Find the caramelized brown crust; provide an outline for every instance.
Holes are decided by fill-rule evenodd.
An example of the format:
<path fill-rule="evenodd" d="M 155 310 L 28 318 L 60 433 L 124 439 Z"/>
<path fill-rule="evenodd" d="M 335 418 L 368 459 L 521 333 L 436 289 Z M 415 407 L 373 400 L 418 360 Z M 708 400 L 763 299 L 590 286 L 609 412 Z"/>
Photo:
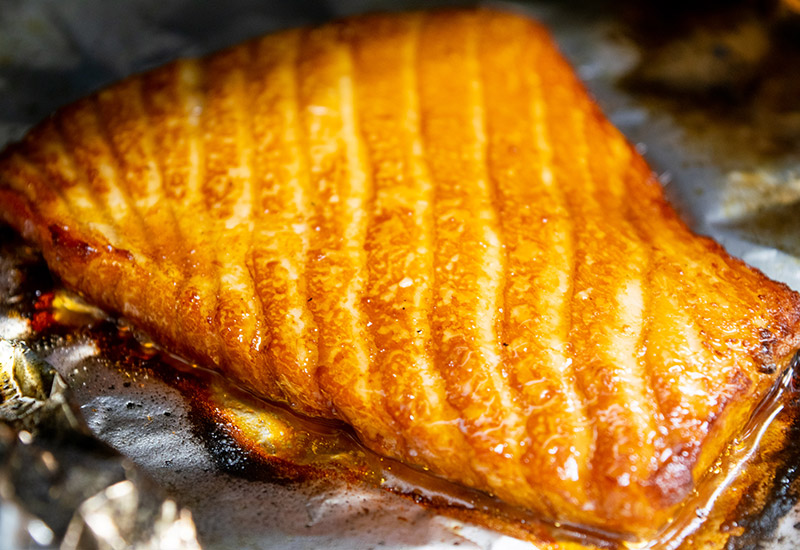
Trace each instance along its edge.
<path fill-rule="evenodd" d="M 250 390 L 309 415 L 340 418 L 352 425 L 368 447 L 556 520 L 645 537 L 664 524 L 745 422 L 799 345 L 800 297 L 728 255 L 713 241 L 692 235 L 671 209 L 644 161 L 598 111 L 541 26 L 516 15 L 481 10 L 366 17 L 264 37 L 201 60 L 181 61 L 115 85 L 60 111 L 0 158 L 0 215 L 42 249 L 52 269 L 71 287 L 141 327 L 170 350 L 220 370 Z"/>

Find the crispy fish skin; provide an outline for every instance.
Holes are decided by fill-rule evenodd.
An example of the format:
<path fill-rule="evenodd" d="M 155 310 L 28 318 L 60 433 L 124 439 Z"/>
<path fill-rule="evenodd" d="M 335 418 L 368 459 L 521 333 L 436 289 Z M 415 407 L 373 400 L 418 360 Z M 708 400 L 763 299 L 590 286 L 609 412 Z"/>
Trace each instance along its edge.
<path fill-rule="evenodd" d="M 361 17 L 267 36 L 199 60 L 183 60 L 124 81 L 61 110 L 0 156 L 0 216 L 41 249 L 51 268 L 66 285 L 139 326 L 170 351 L 218 369 L 240 385 L 307 415 L 341 419 L 353 426 L 367 447 L 535 512 L 548 520 L 590 526 L 636 538 L 648 537 L 665 524 L 750 416 L 800 345 L 800 296 L 727 254 L 715 241 L 692 234 L 672 209 L 643 159 L 600 113 L 540 25 L 520 16 L 485 9 Z"/>

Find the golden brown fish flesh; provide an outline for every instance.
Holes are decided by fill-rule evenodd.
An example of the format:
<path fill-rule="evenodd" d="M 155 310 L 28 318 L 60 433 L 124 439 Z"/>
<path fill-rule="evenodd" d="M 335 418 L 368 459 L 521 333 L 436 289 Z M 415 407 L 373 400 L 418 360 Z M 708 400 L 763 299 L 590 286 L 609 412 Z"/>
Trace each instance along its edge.
<path fill-rule="evenodd" d="M 185 60 L 130 78 L 61 110 L 4 153 L 0 162 L 0 214 L 41 249 L 51 268 L 67 285 L 138 326 L 171 351 L 219 370 L 241 385 L 306 415 L 341 419 L 351 424 L 367 447 L 461 484 L 481 490 L 546 518 L 644 538 L 663 526 L 743 426 L 800 345 L 800 297 L 729 255 L 711 240 L 693 235 L 671 209 L 645 162 L 600 113 L 542 28 L 526 18 L 504 13 L 481 10 L 365 17 L 268 36 L 199 60 Z"/>

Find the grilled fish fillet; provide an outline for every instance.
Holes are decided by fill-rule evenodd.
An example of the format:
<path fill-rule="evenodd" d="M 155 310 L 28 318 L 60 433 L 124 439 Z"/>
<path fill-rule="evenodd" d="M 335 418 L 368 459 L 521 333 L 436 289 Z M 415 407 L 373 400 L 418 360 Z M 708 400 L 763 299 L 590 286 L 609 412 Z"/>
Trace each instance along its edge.
<path fill-rule="evenodd" d="M 532 511 L 545 519 L 600 528 L 632 537 L 647 537 L 664 525 L 745 423 L 800 344 L 798 295 L 730 256 L 711 240 L 693 235 L 671 209 L 645 162 L 600 113 L 540 25 L 520 16 L 484 10 L 364 17 L 267 36 L 199 60 L 184 60 L 135 76 L 60 110 L 0 158 L 0 215 L 42 250 L 51 268 L 67 285 L 140 327 L 168 349 L 219 370 L 237 383 L 306 415 L 345 420 L 369 448 Z"/>

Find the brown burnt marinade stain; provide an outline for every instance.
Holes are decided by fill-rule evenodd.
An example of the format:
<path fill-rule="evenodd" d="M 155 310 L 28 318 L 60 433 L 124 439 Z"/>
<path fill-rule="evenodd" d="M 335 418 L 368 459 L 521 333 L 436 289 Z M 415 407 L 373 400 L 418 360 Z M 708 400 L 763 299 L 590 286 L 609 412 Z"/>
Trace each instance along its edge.
<path fill-rule="evenodd" d="M 258 447 L 250 438 L 246 437 L 212 398 L 209 392 L 209 384 L 222 383 L 216 374 L 192 367 L 164 353 L 150 344 L 141 344 L 140 336 L 128 328 L 112 322 L 106 322 L 91 327 L 88 334 L 96 343 L 101 351 L 100 355 L 109 359 L 127 372 L 151 376 L 178 390 L 189 407 L 188 419 L 193 433 L 203 444 L 219 470 L 250 481 L 264 481 L 281 485 L 298 484 L 313 480 L 335 477 L 351 482 L 363 478 L 363 472 L 297 464 L 276 456 L 271 456 Z M 229 388 L 234 393 L 239 390 Z"/>
<path fill-rule="evenodd" d="M 294 485 L 313 480 L 336 478 L 352 481 L 357 479 L 356 473 L 313 465 L 302 465 L 267 453 L 255 442 L 244 434 L 211 397 L 208 388 L 209 381 L 201 372 L 199 377 L 190 374 L 180 375 L 176 385 L 190 406 L 189 416 L 194 435 L 203 442 L 214 463 L 222 471 L 249 481 L 262 481 L 283 485 Z M 175 377 L 175 369 L 163 365 L 154 372 L 157 376 Z"/>
<path fill-rule="evenodd" d="M 292 485 L 321 477 L 321 472 L 308 467 L 302 467 L 274 457 L 269 457 L 243 446 L 243 441 L 233 435 L 239 433 L 236 427 L 215 414 L 211 409 L 193 398 L 190 416 L 194 435 L 202 441 L 217 467 L 222 471 L 249 481 L 264 481 L 281 485 Z"/>
<path fill-rule="evenodd" d="M 107 322 L 91 328 L 90 336 L 97 344 L 101 355 L 131 374 L 147 374 L 180 391 L 189 406 L 189 420 L 193 434 L 203 443 L 219 470 L 251 481 L 268 481 L 280 484 L 305 481 L 308 477 L 307 473 L 281 467 L 264 459 L 256 453 L 248 452 L 234 436 L 237 428 L 222 418 L 211 401 L 206 385 L 199 374 L 173 368 L 162 353 L 154 347 L 143 345 L 132 330 L 112 322 Z"/>

